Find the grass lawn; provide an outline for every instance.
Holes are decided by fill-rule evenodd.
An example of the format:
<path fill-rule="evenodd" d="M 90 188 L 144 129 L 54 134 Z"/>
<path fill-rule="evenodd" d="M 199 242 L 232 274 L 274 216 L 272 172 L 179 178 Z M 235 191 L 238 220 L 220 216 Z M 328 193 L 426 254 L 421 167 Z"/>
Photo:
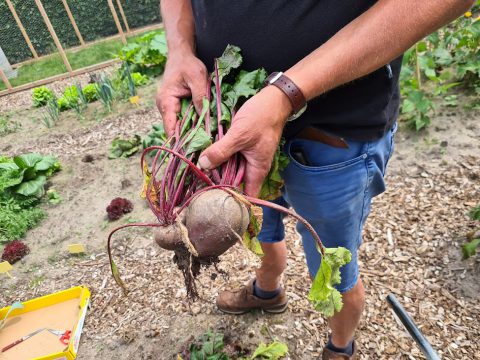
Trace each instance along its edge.
<path fill-rule="evenodd" d="M 124 46 L 119 38 L 97 43 L 79 50 L 66 50 L 67 57 L 73 69 L 74 70 L 103 62 L 113 58 L 116 53 Z M 18 74 L 16 78 L 9 79 L 13 87 L 39 80 L 59 74 L 68 72 L 59 54 L 55 54 L 22 66 L 18 70 Z M 137 38 L 145 34 L 144 32 L 128 38 L 128 42 L 134 41 Z M 0 91 L 7 88 L 0 79 Z"/>

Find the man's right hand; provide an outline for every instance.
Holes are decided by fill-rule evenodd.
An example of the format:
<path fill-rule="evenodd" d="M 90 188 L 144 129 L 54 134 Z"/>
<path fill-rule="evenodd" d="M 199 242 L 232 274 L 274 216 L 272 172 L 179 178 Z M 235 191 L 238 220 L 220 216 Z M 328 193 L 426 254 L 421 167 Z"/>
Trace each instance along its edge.
<path fill-rule="evenodd" d="M 180 99 L 188 97 L 192 97 L 196 111 L 200 114 L 202 106 L 202 99 L 207 95 L 207 78 L 208 74 L 205 65 L 191 52 L 172 52 L 168 54 L 168 58 L 162 82 L 157 92 L 156 101 L 157 106 L 162 116 L 164 127 L 168 135 L 174 134 L 175 124 L 177 120 L 177 115 L 181 110 L 181 104 Z"/>

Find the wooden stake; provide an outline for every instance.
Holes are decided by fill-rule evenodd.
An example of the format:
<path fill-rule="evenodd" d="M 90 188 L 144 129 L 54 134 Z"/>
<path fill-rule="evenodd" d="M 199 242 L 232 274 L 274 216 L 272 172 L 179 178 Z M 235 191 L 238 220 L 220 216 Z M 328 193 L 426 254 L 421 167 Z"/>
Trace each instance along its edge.
<path fill-rule="evenodd" d="M 130 29 L 128 24 L 127 19 L 124 12 L 123 8 L 121 4 L 121 0 L 117 0 L 117 4 L 122 18 L 126 28 L 128 34 L 130 33 Z"/>
<path fill-rule="evenodd" d="M 127 41 L 120 22 L 114 6 L 112 0 L 108 0 L 108 4 L 110 8 L 112 14 L 116 25 L 120 35 L 123 43 L 126 45 L 127 43 Z"/>
<path fill-rule="evenodd" d="M 59 40 L 52 25 L 44 8 L 41 2 L 41 0 L 35 0 L 35 2 L 52 37 L 58 50 L 63 61 L 69 73 L 73 71 L 71 66 Z"/>
<path fill-rule="evenodd" d="M 0 69 L 0 77 L 7 88 L 8 90 L 12 90 L 12 87 L 7 77 L 3 71 L 4 70 Z"/>
<path fill-rule="evenodd" d="M 35 59 L 39 57 L 27 33 L 26 32 L 24 27 L 16 12 L 16 11 L 11 1 L 12 0 L 6 0 L 8 6 L 20 30 L 27 44 Z"/>
<path fill-rule="evenodd" d="M 82 46 L 85 45 L 84 39 L 83 38 L 81 34 L 74 18 L 72 14 L 69 6 L 67 0 L 62 0 L 64 6 L 71 23 L 78 38 Z"/>

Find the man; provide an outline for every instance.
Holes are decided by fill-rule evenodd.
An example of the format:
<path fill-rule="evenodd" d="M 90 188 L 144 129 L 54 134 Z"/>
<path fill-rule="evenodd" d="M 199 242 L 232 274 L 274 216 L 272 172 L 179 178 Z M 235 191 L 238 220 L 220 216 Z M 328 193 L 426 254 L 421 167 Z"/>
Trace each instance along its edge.
<path fill-rule="evenodd" d="M 247 161 L 244 190 L 250 195 L 257 195 L 282 134 L 287 140 L 285 150 L 291 161 L 283 175 L 285 183 L 283 196 L 277 202 L 290 205 L 313 225 L 327 247 L 346 246 L 352 253 L 352 261 L 342 269 L 342 281 L 337 288 L 343 294 L 344 308 L 329 320 L 330 334 L 322 359 L 354 359 L 356 355 L 354 336 L 364 305 L 364 290 L 359 274 L 357 256 L 363 225 L 368 215 L 372 197 L 384 191 L 383 177 L 393 146 L 393 136 L 399 104 L 398 80 L 402 53 L 417 41 L 460 15 L 473 4 L 473 0 L 418 1 L 414 0 L 359 0 L 355 1 L 315 0 L 294 1 L 282 0 L 161 0 L 161 9 L 167 36 L 169 55 L 163 80 L 157 96 L 157 103 L 168 132 L 172 132 L 182 97 L 192 96 L 196 109 L 200 111 L 202 99 L 206 93 L 208 68 L 229 43 L 241 47 L 246 70 L 264 67 L 269 72 L 284 72 L 270 76 L 269 84 L 242 106 L 236 114 L 236 120 L 225 137 L 202 152 L 199 162 L 203 168 L 210 169 L 220 165 L 236 152 L 241 152 Z M 260 238 L 265 255 L 254 279 L 241 290 L 221 292 L 217 300 L 219 309 L 228 313 L 240 314 L 255 308 L 277 313 L 285 310 L 287 299 L 280 283 L 281 275 L 286 266 L 286 249 L 281 215 L 266 209 Z M 310 275 L 314 277 L 321 262 L 314 243 L 304 227 L 298 225 L 305 251 Z"/>

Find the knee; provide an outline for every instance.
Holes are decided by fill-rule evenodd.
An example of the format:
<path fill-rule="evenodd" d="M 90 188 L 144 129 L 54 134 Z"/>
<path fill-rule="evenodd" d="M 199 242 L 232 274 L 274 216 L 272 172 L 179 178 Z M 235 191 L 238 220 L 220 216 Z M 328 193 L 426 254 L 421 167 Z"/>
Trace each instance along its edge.
<path fill-rule="evenodd" d="M 363 312 L 365 301 L 365 293 L 362 281 L 359 279 L 356 285 L 350 290 L 342 294 L 343 298 L 344 305 L 359 314 Z"/>

